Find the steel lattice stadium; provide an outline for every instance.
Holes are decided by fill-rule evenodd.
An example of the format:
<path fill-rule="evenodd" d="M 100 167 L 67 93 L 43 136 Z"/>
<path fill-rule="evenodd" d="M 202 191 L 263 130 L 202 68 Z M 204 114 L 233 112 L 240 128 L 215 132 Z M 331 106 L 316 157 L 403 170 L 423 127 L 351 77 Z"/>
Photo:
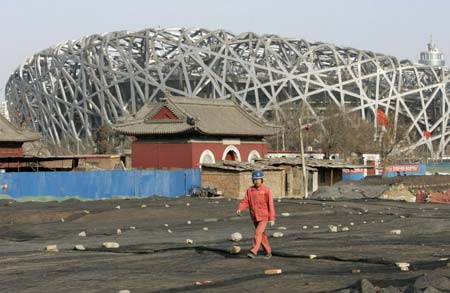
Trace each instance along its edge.
<path fill-rule="evenodd" d="M 167 92 L 179 96 L 210 98 L 236 98 L 243 107 L 261 117 L 274 120 L 283 119 L 285 106 L 298 107 L 300 101 L 308 109 L 311 119 L 319 120 L 317 108 L 330 103 L 344 108 L 376 123 L 377 111 L 384 111 L 396 128 L 399 120 L 407 122 L 407 139 L 409 144 L 403 151 L 412 151 L 420 147 L 428 149 L 431 155 L 436 157 L 445 155 L 450 139 L 449 116 L 450 110 L 449 99 L 450 95 L 449 74 L 444 68 L 425 66 L 382 54 L 324 43 L 270 35 L 259 36 L 253 33 L 232 34 L 223 30 L 192 29 L 148 29 L 136 32 L 123 31 L 85 37 L 75 41 L 67 41 L 42 51 L 26 60 L 12 75 L 6 85 L 5 94 L 12 118 L 16 123 L 27 124 L 58 145 L 68 141 L 84 141 L 92 143 L 92 130 L 107 122 L 114 122 L 122 116 L 134 113 L 148 101 L 162 98 Z"/>

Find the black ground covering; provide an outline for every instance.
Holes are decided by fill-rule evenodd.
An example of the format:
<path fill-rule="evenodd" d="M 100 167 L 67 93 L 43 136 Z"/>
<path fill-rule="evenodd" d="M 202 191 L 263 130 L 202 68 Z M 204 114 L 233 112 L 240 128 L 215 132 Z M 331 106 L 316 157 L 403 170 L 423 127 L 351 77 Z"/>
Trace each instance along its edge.
<path fill-rule="evenodd" d="M 115 292 L 126 289 L 132 292 L 187 292 L 192 291 L 227 292 L 450 292 L 450 271 L 447 263 L 450 256 L 450 205 L 407 203 L 371 199 L 328 201 L 284 199 L 275 203 L 277 215 L 276 226 L 267 230 L 270 235 L 277 230 L 284 233 L 284 238 L 270 238 L 274 257 L 267 261 L 261 257 L 252 260 L 245 258 L 252 241 L 253 226 L 247 214 L 240 217 L 234 215 L 238 200 L 193 198 L 186 197 L 174 199 L 151 197 L 146 199 L 49 202 L 45 203 L 31 202 L 27 203 L 0 201 L 0 292 Z M 233 243 L 229 239 L 232 232 L 241 232 L 244 238 L 238 244 L 243 249 L 239 255 L 231 255 L 228 251 Z M 395 262 L 410 262 L 410 272 L 401 272 Z M 107 241 L 119 242 L 119 249 L 107 249 L 100 246 Z M 282 275 L 265 275 L 263 270 L 277 268 L 283 269 Z M 51 244 L 57 244 L 60 252 L 45 252 L 44 247 Z M 87 251 L 73 251 L 75 244 L 83 244 Z M 328 232 L 328 225 L 338 226 L 339 233 Z M 401 229 L 401 235 L 389 234 L 392 229 Z M 186 238 L 194 240 L 192 245 L 185 245 Z M 80 231 L 86 231 L 87 237 L 77 236 Z M 116 229 L 122 229 L 122 235 L 116 235 Z M 286 212 L 291 213 L 287 218 L 280 215 Z M 350 231 L 342 231 L 342 227 L 348 227 Z M 318 257 L 310 259 L 313 254 Z"/>

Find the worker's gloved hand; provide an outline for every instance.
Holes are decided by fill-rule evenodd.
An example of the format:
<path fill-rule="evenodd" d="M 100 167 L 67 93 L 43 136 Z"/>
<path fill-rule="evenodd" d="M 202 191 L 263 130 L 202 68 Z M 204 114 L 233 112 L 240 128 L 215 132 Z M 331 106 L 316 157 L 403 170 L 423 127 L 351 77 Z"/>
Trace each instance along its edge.
<path fill-rule="evenodd" d="M 237 210 L 236 213 L 237 216 L 240 216 L 241 215 L 241 211 L 239 210 Z"/>
<path fill-rule="evenodd" d="M 271 226 L 272 228 L 275 224 L 275 221 L 273 220 L 271 221 L 269 221 L 270 228 Z"/>

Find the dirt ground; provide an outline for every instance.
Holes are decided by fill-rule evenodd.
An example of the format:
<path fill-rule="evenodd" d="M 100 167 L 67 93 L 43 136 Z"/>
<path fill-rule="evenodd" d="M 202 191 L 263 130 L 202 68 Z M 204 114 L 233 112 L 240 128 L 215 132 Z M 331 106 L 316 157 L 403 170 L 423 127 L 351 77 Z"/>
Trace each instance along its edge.
<path fill-rule="evenodd" d="M 450 291 L 450 271 L 447 265 L 450 254 L 450 206 L 441 204 L 424 204 L 374 200 L 351 200 L 329 201 L 284 199 L 275 202 L 277 217 L 275 227 L 267 230 L 271 236 L 276 230 L 285 234 L 283 238 L 270 238 L 274 257 L 268 261 L 260 257 L 251 261 L 246 255 L 251 245 L 253 228 L 247 212 L 238 217 L 234 214 L 238 201 L 221 198 L 197 198 L 183 197 L 174 199 L 151 197 L 142 199 L 82 201 L 72 200 L 60 202 L 18 202 L 0 201 L 0 292 L 118 292 L 123 289 L 132 292 L 187 292 L 192 291 L 225 292 L 431 292 Z M 102 243 L 107 241 L 119 242 L 120 247 L 116 249 L 102 248 Z M 404 273 L 396 266 L 396 262 L 410 262 L 410 270 Z M 232 232 L 241 232 L 243 240 L 233 243 L 229 239 Z M 231 255 L 228 251 L 233 244 L 241 246 L 242 250 L 239 255 Z M 283 269 L 281 275 L 264 275 L 265 269 Z M 59 252 L 48 252 L 43 249 L 50 244 L 58 244 Z M 77 243 L 86 246 L 85 252 L 72 250 Z M 328 224 L 338 226 L 338 233 L 329 232 Z M 401 229 L 401 235 L 390 234 L 392 229 Z M 186 238 L 193 239 L 193 244 L 185 245 Z M 86 231 L 87 237 L 77 236 L 82 231 Z M 198 286 L 194 283 L 212 281 Z M 116 234 L 117 229 L 123 230 L 121 235 Z M 348 227 L 350 231 L 342 231 L 342 227 Z M 287 217 L 281 213 L 291 213 Z M 318 257 L 310 259 L 313 254 Z"/>

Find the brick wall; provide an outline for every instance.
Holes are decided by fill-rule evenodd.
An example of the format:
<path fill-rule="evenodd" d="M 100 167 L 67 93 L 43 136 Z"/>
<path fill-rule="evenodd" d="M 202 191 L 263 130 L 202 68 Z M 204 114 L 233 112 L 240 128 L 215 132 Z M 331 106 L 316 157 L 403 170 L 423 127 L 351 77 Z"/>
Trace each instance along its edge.
<path fill-rule="evenodd" d="M 0 157 L 22 157 L 23 155 L 22 143 L 0 143 Z"/>
<path fill-rule="evenodd" d="M 252 186 L 251 171 L 246 171 L 242 172 L 203 167 L 202 170 L 202 186 L 215 187 L 224 192 L 224 197 L 239 198 L 243 198 L 248 187 Z M 278 171 L 264 171 L 265 173 L 264 184 L 271 188 L 274 198 L 285 197 L 285 170 L 280 170 Z"/>

